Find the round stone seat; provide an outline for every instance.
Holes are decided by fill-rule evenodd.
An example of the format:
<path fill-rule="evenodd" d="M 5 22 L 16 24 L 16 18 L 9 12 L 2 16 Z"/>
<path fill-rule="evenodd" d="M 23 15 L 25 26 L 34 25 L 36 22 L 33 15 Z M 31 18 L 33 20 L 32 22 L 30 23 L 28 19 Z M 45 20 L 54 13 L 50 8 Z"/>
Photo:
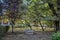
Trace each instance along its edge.
<path fill-rule="evenodd" d="M 25 30 L 25 32 L 24 30 L 25 34 L 34 34 L 34 31 L 32 30 Z"/>

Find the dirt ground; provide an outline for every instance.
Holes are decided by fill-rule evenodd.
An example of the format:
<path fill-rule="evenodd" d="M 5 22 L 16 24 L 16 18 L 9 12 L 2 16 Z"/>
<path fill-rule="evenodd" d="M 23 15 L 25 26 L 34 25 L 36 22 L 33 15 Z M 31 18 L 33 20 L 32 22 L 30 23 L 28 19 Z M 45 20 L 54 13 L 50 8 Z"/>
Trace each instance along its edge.
<path fill-rule="evenodd" d="M 52 32 L 36 32 L 32 35 L 28 35 L 21 32 L 20 34 L 20 32 L 18 33 L 19 32 L 11 33 L 12 32 L 8 33 L 1 39 L 4 40 L 51 40 L 52 36 Z"/>

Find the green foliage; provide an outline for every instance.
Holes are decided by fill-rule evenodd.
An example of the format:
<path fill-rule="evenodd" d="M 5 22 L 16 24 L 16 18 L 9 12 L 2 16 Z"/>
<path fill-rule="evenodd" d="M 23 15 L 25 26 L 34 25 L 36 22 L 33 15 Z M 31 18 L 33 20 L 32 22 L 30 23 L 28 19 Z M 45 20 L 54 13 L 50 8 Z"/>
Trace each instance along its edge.
<path fill-rule="evenodd" d="M 48 2 L 46 2 L 42 0 L 43 1 L 39 0 L 31 0 L 31 2 L 28 6 L 28 15 L 30 15 L 29 18 L 32 19 L 43 20 L 56 20 L 56 19 L 53 15 L 52 17 L 53 14 L 51 10 L 49 9 Z M 51 0 L 51 2 L 52 2 L 52 1 Z M 42 18 L 43 18 L 44 19 L 42 19 Z"/>
<path fill-rule="evenodd" d="M 53 33 L 52 40 L 60 40 L 60 32 L 58 32 L 54 34 Z"/>
<path fill-rule="evenodd" d="M 4 26 L 0 26 L 0 38 L 3 37 L 8 30 L 9 28 Z"/>
<path fill-rule="evenodd" d="M 25 25 L 24 23 L 23 24 L 21 20 L 23 20 L 29 23 L 34 23 L 34 22 L 37 23 L 40 22 L 41 20 L 44 20 L 45 21 L 45 20 L 53 20 L 54 19 L 55 20 L 56 18 L 55 16 L 54 17 L 52 11 L 50 9 L 48 5 L 48 2 L 50 2 L 53 3 L 56 10 L 56 5 L 55 4 L 56 4 L 56 0 L 22 0 L 23 2 L 19 3 L 19 5 L 16 6 L 19 6 L 19 9 L 18 10 L 20 11 L 18 13 L 16 13 L 12 11 L 11 10 L 9 11 L 10 13 L 8 14 L 9 17 L 8 18 L 11 18 L 11 20 L 14 19 L 14 23 L 16 20 L 19 20 L 21 22 L 21 24 Z M 46 22 L 47 25 L 53 24 L 48 21 Z M 13 15 L 15 16 L 13 17 Z M 12 7 L 10 6 L 10 7 Z M 12 3 L 11 4 L 12 4 Z M 17 11 L 17 10 L 16 10 Z M 13 13 L 14 13 L 14 14 Z M 14 17 L 15 17 L 15 18 Z M 19 19 L 20 19 L 20 20 Z"/>
<path fill-rule="evenodd" d="M 5 28 L 5 27 L 0 26 L 0 37 L 4 36 Z"/>
<path fill-rule="evenodd" d="M 24 8 L 21 12 L 20 14 L 22 14 L 20 18 L 22 18 L 21 21 L 23 18 L 24 22 L 26 19 L 26 22 L 31 23 L 38 23 L 43 20 L 46 21 L 45 24 L 48 24 L 46 25 L 51 26 L 53 24 L 52 21 L 49 20 L 56 20 L 56 18 L 57 17 L 53 16 L 53 14 L 49 7 L 48 2 L 50 2 L 54 4 L 55 10 L 56 8 L 56 0 L 22 0 L 24 1 L 23 4 L 25 3 L 24 7 L 23 5 Z M 26 13 L 26 11 L 27 11 L 27 12 Z"/>

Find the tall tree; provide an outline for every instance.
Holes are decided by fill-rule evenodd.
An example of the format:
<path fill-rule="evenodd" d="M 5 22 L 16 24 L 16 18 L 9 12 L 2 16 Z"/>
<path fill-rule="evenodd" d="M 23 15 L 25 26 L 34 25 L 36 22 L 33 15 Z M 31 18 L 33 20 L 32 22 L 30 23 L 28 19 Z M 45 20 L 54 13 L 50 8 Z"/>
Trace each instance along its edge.
<path fill-rule="evenodd" d="M 19 19 L 20 15 L 19 12 L 18 8 L 19 10 L 19 3 L 21 3 L 21 0 L 8 0 L 8 2 L 9 8 L 8 6 L 9 13 L 7 15 L 10 21 L 11 21 L 12 29 L 12 33 L 13 31 L 13 26 L 15 23 L 16 19 Z"/>
<path fill-rule="evenodd" d="M 50 11 L 49 6 L 47 2 L 43 0 L 42 1 L 40 0 L 29 0 L 31 1 L 27 1 L 29 2 L 28 7 L 28 14 L 27 12 L 29 19 L 30 17 L 30 21 L 33 21 L 37 23 L 39 22 L 41 26 L 41 23 L 40 21 L 43 20 L 50 20 L 48 21 L 52 20 L 56 20 L 54 16 L 51 15 L 53 15 L 51 9 Z M 40 27 L 42 27 L 43 30 L 43 26 Z"/>
<path fill-rule="evenodd" d="M 50 8 L 55 16 L 58 18 L 58 20 L 54 20 L 54 22 L 56 29 L 56 33 L 59 29 L 59 19 L 58 16 L 59 18 L 58 14 L 59 15 L 55 9 L 54 10 L 54 6 L 53 3 L 49 3 Z M 58 4 L 57 3 L 57 5 L 58 5 Z"/>

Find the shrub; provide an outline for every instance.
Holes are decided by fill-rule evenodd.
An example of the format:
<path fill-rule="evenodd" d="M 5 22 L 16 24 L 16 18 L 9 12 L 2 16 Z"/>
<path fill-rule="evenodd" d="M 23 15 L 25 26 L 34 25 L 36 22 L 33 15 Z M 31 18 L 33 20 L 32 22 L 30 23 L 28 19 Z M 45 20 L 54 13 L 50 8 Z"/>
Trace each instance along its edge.
<path fill-rule="evenodd" d="M 56 32 L 58 33 L 54 33 L 52 36 L 52 40 L 60 40 L 60 32 Z"/>
<path fill-rule="evenodd" d="M 9 26 L 7 27 L 8 26 L 4 27 L 6 26 L 0 26 L 0 40 L 2 36 L 3 37 L 8 30 L 9 28 Z"/>

